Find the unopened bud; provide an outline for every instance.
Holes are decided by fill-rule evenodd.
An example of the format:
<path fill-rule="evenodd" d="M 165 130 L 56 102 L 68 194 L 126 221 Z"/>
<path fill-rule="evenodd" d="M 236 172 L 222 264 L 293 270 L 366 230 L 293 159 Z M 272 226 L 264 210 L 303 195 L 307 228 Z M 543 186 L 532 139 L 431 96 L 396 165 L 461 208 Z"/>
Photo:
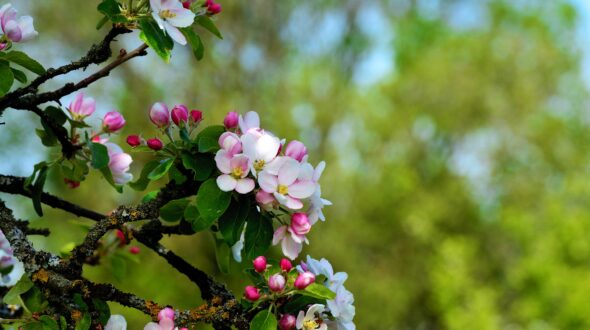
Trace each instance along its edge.
<path fill-rule="evenodd" d="M 163 309 L 158 313 L 158 320 L 160 320 L 160 321 L 165 318 L 172 320 L 174 320 L 175 316 L 175 313 L 173 309 L 168 307 L 167 307 Z"/>
<path fill-rule="evenodd" d="M 266 270 L 267 264 L 267 259 L 263 256 L 259 256 L 253 260 L 253 265 L 256 271 L 260 273 L 264 272 Z"/>
<path fill-rule="evenodd" d="M 137 135 L 129 135 L 126 140 L 127 144 L 131 146 L 132 147 L 137 147 L 137 146 L 141 145 L 141 138 Z"/>
<path fill-rule="evenodd" d="M 259 289 L 253 286 L 246 286 L 244 294 L 245 298 L 253 302 L 259 299 L 260 297 Z"/>
<path fill-rule="evenodd" d="M 161 140 L 157 138 L 152 138 L 147 140 L 147 144 L 150 149 L 157 151 L 162 149 L 163 148 L 163 144 Z"/>
<path fill-rule="evenodd" d="M 179 127 L 181 127 L 188 122 L 188 110 L 186 106 L 182 105 L 177 105 L 172 109 L 171 113 L 171 117 L 173 122 Z"/>
<path fill-rule="evenodd" d="M 116 111 L 111 111 L 113 112 L 109 112 L 104 116 L 103 121 L 103 131 L 112 133 L 117 131 L 121 129 L 125 124 L 126 123 L 124 118 L 120 113 Z"/>
<path fill-rule="evenodd" d="M 234 128 L 238 126 L 239 119 L 239 115 L 237 112 L 233 111 L 232 112 L 228 112 L 224 119 L 224 126 L 228 129 Z"/>
<path fill-rule="evenodd" d="M 280 261 L 280 267 L 283 271 L 288 272 L 292 269 L 292 264 L 289 259 L 283 258 Z"/>
<path fill-rule="evenodd" d="M 198 110 L 191 110 L 190 112 L 190 116 L 191 122 L 192 124 L 197 123 L 198 123 L 202 120 L 203 116 L 203 115 L 202 111 Z"/>
<path fill-rule="evenodd" d="M 294 213 L 291 218 L 291 223 L 290 227 L 292 232 L 295 234 L 300 235 L 304 235 L 308 233 L 311 229 L 311 225 L 306 214 L 304 213 Z"/>
<path fill-rule="evenodd" d="M 169 124 L 170 118 L 170 114 L 167 107 L 165 103 L 161 102 L 156 102 L 151 106 L 149 114 L 150 120 L 159 128 L 166 128 Z"/>
<path fill-rule="evenodd" d="M 296 318 L 294 315 L 288 314 L 284 314 L 281 318 L 279 322 L 279 326 L 281 330 L 291 330 L 295 328 L 296 324 Z"/>
<path fill-rule="evenodd" d="M 137 246 L 133 246 L 129 248 L 129 252 L 132 254 L 139 254 L 140 252 L 140 248 Z"/>
<path fill-rule="evenodd" d="M 307 272 L 300 273 L 296 279 L 294 283 L 295 288 L 302 290 L 304 289 L 315 281 L 315 276 L 313 273 L 306 271 Z"/>
<path fill-rule="evenodd" d="M 303 157 L 307 155 L 307 150 L 305 146 L 302 142 L 295 140 L 293 140 L 287 144 L 285 151 L 285 155 L 297 160 L 297 161 L 301 162 L 303 158 Z"/>
<path fill-rule="evenodd" d="M 284 289 L 286 282 L 285 278 L 280 274 L 275 274 L 271 276 L 270 275 L 268 282 L 268 283 L 270 290 L 277 292 L 281 291 Z"/>

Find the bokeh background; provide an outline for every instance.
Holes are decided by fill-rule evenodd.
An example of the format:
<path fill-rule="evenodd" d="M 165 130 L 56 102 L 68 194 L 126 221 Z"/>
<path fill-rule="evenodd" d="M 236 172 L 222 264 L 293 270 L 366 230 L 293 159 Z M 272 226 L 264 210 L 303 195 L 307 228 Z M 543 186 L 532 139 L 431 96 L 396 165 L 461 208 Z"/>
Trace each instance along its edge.
<path fill-rule="evenodd" d="M 220 41 L 204 32 L 205 58 L 197 63 L 188 48 L 176 47 L 171 64 L 165 64 L 152 54 L 122 66 L 111 76 L 85 91 L 98 99 L 97 127 L 103 113 L 118 108 L 129 121 L 118 141 L 123 144 L 126 134 L 155 135 L 146 113 L 153 102 L 182 103 L 204 111 L 206 124 L 219 124 L 227 111 L 258 110 L 264 127 L 287 139 L 300 139 L 308 145 L 313 163 L 325 159 L 328 165 L 322 179 L 323 195 L 335 204 L 326 209 L 327 222 L 315 226 L 303 254 L 330 259 L 336 270 L 348 272 L 347 288 L 355 294 L 358 329 L 590 329 L 590 102 L 590 6 L 586 0 L 484 0 L 292 1 L 222 1 L 223 11 L 216 21 L 225 38 Z M 97 1 L 51 0 L 12 0 L 21 13 L 33 15 L 39 38 L 22 47 L 48 67 L 63 64 L 84 54 L 92 42 L 100 41 L 106 30 L 95 31 Z M 142 250 L 139 264 L 129 263 L 124 279 L 116 281 L 110 264 L 85 268 L 85 275 L 94 280 L 112 282 L 127 291 L 182 309 L 199 305 L 199 289 L 146 249 Z M 25 113 L 7 111 L 1 127 L 0 172 L 28 176 L 36 163 L 57 153 L 41 148 L 34 131 L 39 120 Z M 89 222 L 46 207 L 47 217 L 39 220 L 25 198 L 3 195 L 21 218 L 31 218 L 35 226 L 52 228 L 53 239 L 35 238 L 35 245 L 57 253 L 70 242 L 79 243 Z M 137 203 L 143 195 L 127 188 L 119 195 L 95 172 L 77 190 L 68 190 L 56 175 L 48 191 L 104 213 L 122 203 Z M 218 274 L 211 237 L 207 233 L 164 239 L 164 244 L 199 267 L 226 281 L 239 296 L 247 281 L 240 271 L 243 265 L 233 264 L 234 276 Z M 112 304 L 113 312 L 126 315 L 132 329 L 141 329 L 148 320 L 143 314 Z M 136 33 L 122 38 L 115 48 L 132 48 L 139 44 Z M 146 157 L 134 154 L 133 171 L 137 176 Z M 81 72 L 64 77 L 47 88 L 83 77 Z"/>

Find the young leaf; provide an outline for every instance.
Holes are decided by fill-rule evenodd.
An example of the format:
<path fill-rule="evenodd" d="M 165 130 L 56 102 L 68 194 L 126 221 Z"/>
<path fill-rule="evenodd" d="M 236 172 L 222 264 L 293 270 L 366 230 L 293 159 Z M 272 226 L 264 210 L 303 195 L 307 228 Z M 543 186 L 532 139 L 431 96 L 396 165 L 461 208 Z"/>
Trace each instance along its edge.
<path fill-rule="evenodd" d="M 10 68 L 9 63 L 6 61 L 0 59 L 0 96 L 2 96 L 6 94 L 10 89 L 14 81 L 14 75 Z"/>
<path fill-rule="evenodd" d="M 48 330 L 58 330 L 59 328 L 56 320 L 47 315 L 41 315 L 39 319 L 42 325 L 43 325 L 43 329 Z"/>
<path fill-rule="evenodd" d="M 102 13 L 109 17 L 111 17 L 117 15 L 121 13 L 119 5 L 117 1 L 115 0 L 104 0 L 97 6 L 97 10 Z"/>
<path fill-rule="evenodd" d="M 224 274 L 229 274 L 230 266 L 231 255 L 232 255 L 231 249 L 223 240 L 215 235 L 215 245 L 216 259 L 219 270 Z"/>
<path fill-rule="evenodd" d="M 201 218 L 206 222 L 212 223 L 222 215 L 229 205 L 231 198 L 231 194 L 220 190 L 214 178 L 211 178 L 203 183 L 198 190 L 196 204 Z"/>
<path fill-rule="evenodd" d="M 250 324 L 250 330 L 276 330 L 278 325 L 277 321 L 273 313 L 270 312 L 270 310 L 263 310 L 258 313 L 252 320 Z"/>
<path fill-rule="evenodd" d="M 148 175 L 147 178 L 151 180 L 155 180 L 159 179 L 165 175 L 169 170 L 173 164 L 175 159 L 173 158 L 167 158 L 165 159 L 160 161 L 160 164 L 153 169 Z"/>
<path fill-rule="evenodd" d="M 182 162 L 184 167 L 191 170 L 195 172 L 194 179 L 197 181 L 203 181 L 209 178 L 211 174 L 215 168 L 215 162 L 211 156 L 203 154 L 198 154 L 194 155 L 188 152 L 184 151 L 181 155 Z"/>
<path fill-rule="evenodd" d="M 12 74 L 13 72 L 14 79 L 22 83 L 26 83 L 27 82 L 27 78 L 26 75 L 23 71 L 13 68 L 11 68 Z"/>
<path fill-rule="evenodd" d="M 228 209 L 219 219 L 218 223 L 220 232 L 222 235 L 225 241 L 229 246 L 233 246 L 239 239 L 249 210 L 249 203 L 245 200 L 232 200 Z"/>
<path fill-rule="evenodd" d="M 199 152 L 203 153 L 208 152 L 216 151 L 220 148 L 218 142 L 220 135 L 225 132 L 225 128 L 220 125 L 213 125 L 215 126 L 210 126 L 206 128 L 198 134 L 195 141 L 197 142 Z"/>
<path fill-rule="evenodd" d="M 99 314 L 99 319 L 101 324 L 106 325 L 106 324 L 111 316 L 110 309 L 107 303 L 102 300 L 94 298 L 93 297 L 92 302 L 96 310 Z"/>
<path fill-rule="evenodd" d="M 31 192 L 32 196 L 31 196 L 34 208 L 36 212 L 39 216 L 43 216 L 43 213 L 40 200 L 43 190 L 44 185 L 46 180 L 48 168 L 46 164 L 40 169 L 34 182 L 31 188 Z"/>
<path fill-rule="evenodd" d="M 197 60 L 201 60 L 203 58 L 204 52 L 204 47 L 202 42 L 199 36 L 193 31 L 191 27 L 186 27 L 188 28 L 182 28 L 180 29 L 183 35 L 186 37 L 187 41 L 191 48 L 193 52 L 193 54 Z"/>
<path fill-rule="evenodd" d="M 273 233 L 273 228 L 270 220 L 260 215 L 255 209 L 251 209 L 248 215 L 245 236 L 244 250 L 243 251 L 246 260 L 251 260 L 265 253 L 271 244 Z"/>
<path fill-rule="evenodd" d="M 75 329 L 76 330 L 89 330 L 91 325 L 91 317 L 89 313 L 85 312 L 82 318 L 76 322 Z"/>
<path fill-rule="evenodd" d="M 312 283 L 303 290 L 296 291 L 300 294 L 315 298 L 320 299 L 332 300 L 335 299 L 336 295 L 335 293 L 323 285 L 316 283 Z"/>
<path fill-rule="evenodd" d="M 109 161 L 109 157 L 107 149 L 105 145 L 98 143 L 91 143 L 90 145 L 90 149 L 92 154 L 92 158 L 91 163 L 92 167 L 96 169 L 100 169 L 105 167 L 108 166 Z"/>
<path fill-rule="evenodd" d="M 63 125 L 67 121 L 67 117 L 61 108 L 53 106 L 49 106 L 43 111 L 59 125 Z"/>
<path fill-rule="evenodd" d="M 40 63 L 33 59 L 23 52 L 19 51 L 10 51 L 2 56 L 2 58 L 10 62 L 12 62 L 27 69 L 28 70 L 39 75 L 45 73 L 45 69 Z"/>
<path fill-rule="evenodd" d="M 206 16 L 198 16 L 196 19 L 197 24 L 201 25 L 203 27 L 216 36 L 220 39 L 224 39 L 223 38 L 220 32 L 215 25 L 211 19 Z"/>
<path fill-rule="evenodd" d="M 129 183 L 129 186 L 133 189 L 139 191 L 145 190 L 150 182 L 150 180 L 148 176 L 160 163 L 156 160 L 152 160 L 144 165 L 140 175 L 140 178 L 134 182 Z"/>
<path fill-rule="evenodd" d="M 4 296 L 1 301 L 5 304 L 19 305 L 21 302 L 19 296 L 30 290 L 34 285 L 30 279 L 25 275 L 24 275 Z"/>
<path fill-rule="evenodd" d="M 153 19 L 149 18 L 145 19 L 140 19 L 139 24 L 142 31 L 140 34 L 140 39 L 153 49 L 159 57 L 161 57 L 164 61 L 168 63 L 170 59 L 171 55 L 171 51 L 173 47 L 173 42 L 171 38 L 167 35 L 164 32 Z"/>
<path fill-rule="evenodd" d="M 159 190 L 157 190 L 149 192 L 142 198 L 141 203 L 145 203 L 152 200 L 156 198 L 158 193 L 159 193 Z"/>
<path fill-rule="evenodd" d="M 45 298 L 42 293 L 40 289 L 34 286 L 29 290 L 21 295 L 24 303 L 28 310 L 34 313 L 43 311 L 48 308 L 49 302 Z"/>
<path fill-rule="evenodd" d="M 173 200 L 169 202 L 160 208 L 160 218 L 165 221 L 172 222 L 178 221 L 182 218 L 187 207 L 189 203 L 189 199 L 176 199 L 178 200 Z"/>
<path fill-rule="evenodd" d="M 307 306 L 315 304 L 325 304 L 325 299 L 321 299 L 315 298 L 308 296 L 299 295 L 295 295 L 289 302 L 284 305 L 284 311 L 291 314 L 296 315 L 300 310 L 304 310 Z"/>
<path fill-rule="evenodd" d="M 45 124 L 43 129 L 37 129 L 35 130 L 36 134 L 41 140 L 42 144 L 48 147 L 56 146 L 58 143 L 57 137 L 56 137 L 51 129 L 45 129 Z"/>

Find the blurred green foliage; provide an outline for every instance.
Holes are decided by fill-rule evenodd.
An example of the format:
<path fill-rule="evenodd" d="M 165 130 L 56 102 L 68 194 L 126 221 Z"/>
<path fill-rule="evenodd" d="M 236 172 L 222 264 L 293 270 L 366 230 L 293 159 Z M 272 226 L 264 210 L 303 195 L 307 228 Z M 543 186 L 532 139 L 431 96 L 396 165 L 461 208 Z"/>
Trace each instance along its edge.
<path fill-rule="evenodd" d="M 300 139 L 309 145 L 312 163 L 324 159 L 329 164 L 322 178 L 323 195 L 335 204 L 326 209 L 327 222 L 315 226 L 303 254 L 330 259 L 337 270 L 350 273 L 346 285 L 356 296 L 358 329 L 590 329 L 590 308 L 586 297 L 590 289 L 590 138 L 587 89 L 580 77 L 580 53 L 574 36 L 579 20 L 574 6 L 565 1 L 323 1 L 225 1 L 217 22 L 225 38 L 221 42 L 204 33 L 205 59 L 196 63 L 188 49 L 176 48 L 168 66 L 152 54 L 120 68 L 118 72 L 87 90 L 106 112 L 112 105 L 123 112 L 128 121 L 124 134 L 142 133 L 145 138 L 154 135 L 146 111 L 153 102 L 183 103 L 204 111 L 206 124 L 218 124 L 228 110 L 256 110 L 261 114 L 263 127 L 290 139 Z M 49 67 L 78 57 L 106 32 L 93 30 L 99 16 L 92 3 L 77 1 L 28 1 L 15 3 L 34 16 L 41 37 L 27 46 L 32 55 Z M 123 289 L 183 309 L 199 304 L 199 289 L 144 248 L 139 265 L 130 264 L 126 278 L 117 284 Z M 247 281 L 234 263 L 234 276 L 218 275 L 213 252 L 214 241 L 208 234 L 165 239 L 165 244 L 192 263 L 228 282 L 238 296 Z M 56 180 L 50 191 L 104 213 L 120 203 L 138 202 L 142 196 L 126 189 L 123 195 L 117 195 L 97 173 L 74 192 Z M 55 239 L 36 239 L 36 245 L 57 252 L 67 242 L 80 242 L 84 231 L 68 215 L 54 211 L 34 224 L 52 228 Z M 127 315 L 131 329 L 139 329 L 149 320 L 139 313 L 113 305 L 115 313 Z M 87 276 L 99 281 L 116 281 L 107 265 L 85 269 Z M 13 197 L 11 204 L 20 208 L 22 217 L 34 217 L 28 202 Z M 136 36 L 125 36 L 119 46 L 130 49 L 138 43 Z M 139 155 L 132 167 L 137 176 L 146 157 Z M 11 129 L 14 144 L 26 132 Z M 389 65 L 373 68 L 375 55 Z"/>

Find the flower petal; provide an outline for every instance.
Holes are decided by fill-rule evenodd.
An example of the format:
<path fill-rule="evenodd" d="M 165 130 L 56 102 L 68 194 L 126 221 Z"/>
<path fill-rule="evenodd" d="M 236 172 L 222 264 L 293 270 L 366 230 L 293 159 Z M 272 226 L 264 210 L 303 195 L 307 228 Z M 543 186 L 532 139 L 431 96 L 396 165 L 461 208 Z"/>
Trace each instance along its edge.
<path fill-rule="evenodd" d="M 217 167 L 222 173 L 227 174 L 231 173 L 231 165 L 230 158 L 228 155 L 227 151 L 223 150 L 219 150 L 216 154 L 215 156 L 215 160 Z"/>
<path fill-rule="evenodd" d="M 216 181 L 219 188 L 223 191 L 224 191 L 228 192 L 233 190 L 236 188 L 237 182 L 234 178 L 229 175 L 225 174 L 218 176 L 216 180 Z"/>
<path fill-rule="evenodd" d="M 286 206 L 290 209 L 294 210 L 298 210 L 302 208 L 303 207 L 303 203 L 298 199 L 294 198 L 290 196 L 286 196 L 285 195 L 286 199 L 285 203 L 280 203 Z"/>
<path fill-rule="evenodd" d="M 282 226 L 278 228 L 277 228 L 273 235 L 272 245 L 277 245 L 280 241 L 284 239 L 286 234 L 287 228 L 287 226 Z"/>
<path fill-rule="evenodd" d="M 307 198 L 311 196 L 314 192 L 317 184 L 311 181 L 299 181 L 289 186 L 288 190 L 288 194 L 293 197 L 301 199 L 302 198 Z"/>
<path fill-rule="evenodd" d="M 181 33 L 179 29 L 175 27 L 166 21 L 165 20 L 163 24 L 166 31 L 171 38 L 178 43 L 182 45 L 186 45 L 187 41 L 183 34 Z"/>
<path fill-rule="evenodd" d="M 187 9 L 185 9 L 181 7 L 181 9 L 174 9 L 170 11 L 176 15 L 173 17 L 166 20 L 172 25 L 176 27 L 186 27 L 190 26 L 194 22 L 195 14 L 191 11 Z"/>
<path fill-rule="evenodd" d="M 290 186 L 294 183 L 297 178 L 299 174 L 300 165 L 295 159 L 288 158 L 279 170 L 278 177 L 278 183 L 286 186 Z"/>
<path fill-rule="evenodd" d="M 277 177 L 265 171 L 263 171 L 259 174 L 258 179 L 258 183 L 262 189 L 266 192 L 270 193 L 274 193 L 277 189 L 278 183 Z"/>
<path fill-rule="evenodd" d="M 235 188 L 236 191 L 241 194 L 246 194 L 250 192 L 254 189 L 255 185 L 255 183 L 253 179 L 249 178 L 245 178 L 237 180 L 237 184 Z"/>
<path fill-rule="evenodd" d="M 282 251 L 285 256 L 292 260 L 295 260 L 301 251 L 302 249 L 302 244 L 295 242 L 290 236 L 286 236 L 282 241 L 281 248 L 282 246 Z"/>

